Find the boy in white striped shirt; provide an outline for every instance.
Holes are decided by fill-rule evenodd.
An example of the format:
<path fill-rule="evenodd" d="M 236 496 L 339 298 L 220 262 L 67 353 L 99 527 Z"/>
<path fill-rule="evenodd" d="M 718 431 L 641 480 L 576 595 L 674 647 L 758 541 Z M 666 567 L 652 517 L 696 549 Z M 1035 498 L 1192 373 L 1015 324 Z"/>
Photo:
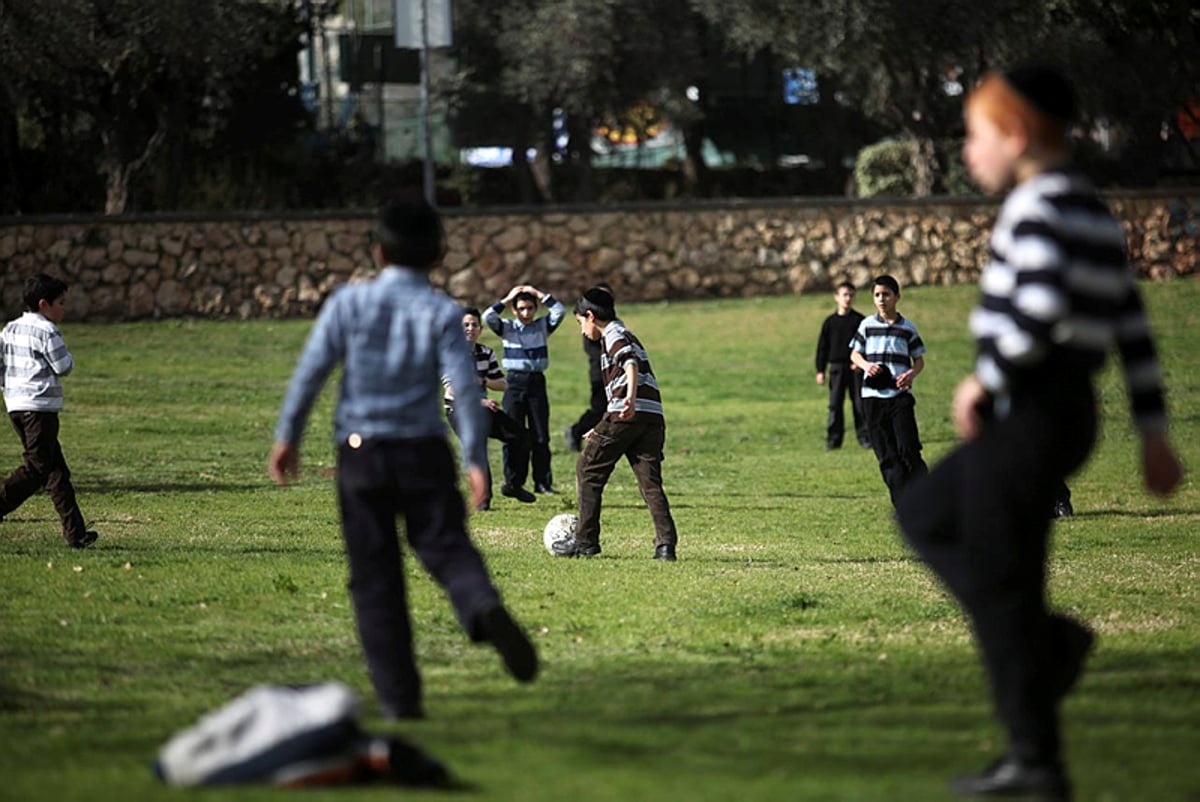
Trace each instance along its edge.
<path fill-rule="evenodd" d="M 1065 801 L 1073 794 L 1062 756 L 1058 708 L 1081 675 L 1095 636 L 1081 621 L 1047 607 L 1046 566 L 1050 526 L 1046 513 L 1064 479 L 1086 461 L 1096 439 L 1097 411 L 1094 377 L 1112 349 L 1119 353 L 1134 422 L 1141 436 L 1142 466 L 1147 489 L 1161 496 L 1174 490 L 1183 472 L 1169 440 L 1162 376 L 1140 295 L 1128 264 L 1123 229 L 1087 179 L 1071 168 L 1067 140 L 1074 104 L 1074 90 L 1062 75 L 1046 67 L 1028 67 L 988 74 L 966 100 L 964 160 L 974 180 L 990 193 L 1008 192 L 990 240 L 990 258 L 980 278 L 981 298 L 969 321 L 978 352 L 974 372 L 960 383 L 951 408 L 956 429 L 965 442 L 927 476 L 908 487 L 898 506 L 898 520 L 908 540 L 964 608 L 970 620 L 1007 740 L 1005 753 L 983 771 L 954 779 L 951 790 L 963 795 L 1005 795 Z"/>
<path fill-rule="evenodd" d="M 78 506 L 68 467 L 58 440 L 59 414 L 63 407 L 63 391 L 60 377 L 72 372 L 74 362 L 57 327 L 64 317 L 67 286 L 63 281 L 45 274 L 38 274 L 25 281 L 23 298 L 27 311 L 20 317 L 8 323 L 0 334 L 0 372 L 6 409 L 24 448 L 23 463 L 0 484 L 0 521 L 40 489 L 46 489 L 62 522 L 64 539 L 71 548 L 87 548 L 97 540 L 97 532 L 87 529 Z"/>

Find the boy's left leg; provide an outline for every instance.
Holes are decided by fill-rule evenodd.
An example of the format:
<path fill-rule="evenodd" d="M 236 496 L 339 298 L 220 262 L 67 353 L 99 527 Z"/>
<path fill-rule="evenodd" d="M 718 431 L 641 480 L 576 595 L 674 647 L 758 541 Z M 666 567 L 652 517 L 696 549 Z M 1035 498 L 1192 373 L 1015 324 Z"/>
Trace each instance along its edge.
<path fill-rule="evenodd" d="M 535 492 L 550 492 L 553 488 L 551 464 L 549 420 L 550 409 L 544 373 L 533 374 L 527 401 L 530 430 L 531 469 Z"/>
<path fill-rule="evenodd" d="M 458 478 L 453 455 L 445 441 L 434 438 L 411 441 L 411 456 L 394 463 L 397 494 L 403 498 L 408 540 L 429 573 L 446 592 L 464 630 L 474 642 L 490 641 L 501 656 L 510 674 L 520 681 L 529 682 L 537 675 L 538 663 L 535 648 L 503 606 L 482 558 L 467 534 L 464 503 L 458 488 Z"/>
<path fill-rule="evenodd" d="M 896 400 L 893 412 L 892 429 L 894 433 L 899 467 L 899 490 L 903 490 L 910 482 L 928 473 L 928 468 L 921 455 L 922 449 L 915 413 L 915 399 L 911 393 L 902 393 Z"/>
<path fill-rule="evenodd" d="M 657 554 L 668 552 L 673 560 L 678 539 L 676 527 L 663 486 L 661 467 L 663 459 L 663 448 L 665 440 L 665 425 L 643 425 L 643 432 L 626 451 L 643 498 L 646 502 L 655 526 L 654 546 Z"/>
<path fill-rule="evenodd" d="M 421 680 L 414 655 L 411 623 L 407 604 L 405 575 L 395 522 L 397 509 L 389 462 L 395 457 L 386 453 L 397 446 L 386 442 L 368 441 L 356 449 L 344 444 L 340 446 L 338 456 L 337 487 L 343 535 L 349 567 L 349 589 L 368 672 L 384 714 L 391 718 L 423 718 Z"/>
<path fill-rule="evenodd" d="M 826 450 L 838 449 L 842 446 L 844 435 L 844 401 L 848 388 L 848 375 L 850 371 L 848 366 L 838 363 L 830 363 L 827 377 L 829 389 L 827 426 L 826 431 Z"/>

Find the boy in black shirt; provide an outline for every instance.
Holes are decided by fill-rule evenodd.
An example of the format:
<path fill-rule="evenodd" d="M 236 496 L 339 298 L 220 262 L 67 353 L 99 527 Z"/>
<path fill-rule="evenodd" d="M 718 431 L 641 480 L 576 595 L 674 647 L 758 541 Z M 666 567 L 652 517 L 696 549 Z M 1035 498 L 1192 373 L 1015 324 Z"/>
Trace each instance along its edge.
<path fill-rule="evenodd" d="M 846 394 L 850 395 L 855 429 L 858 442 L 862 447 L 871 447 L 861 401 L 861 374 L 849 360 L 850 344 L 864 316 L 852 307 L 856 288 L 849 282 L 843 282 L 835 288 L 834 296 L 837 306 L 836 311 L 824 320 L 818 340 L 816 352 L 816 384 L 821 385 L 828 384 L 829 396 L 826 451 L 841 448 L 844 436 L 844 402 Z"/>

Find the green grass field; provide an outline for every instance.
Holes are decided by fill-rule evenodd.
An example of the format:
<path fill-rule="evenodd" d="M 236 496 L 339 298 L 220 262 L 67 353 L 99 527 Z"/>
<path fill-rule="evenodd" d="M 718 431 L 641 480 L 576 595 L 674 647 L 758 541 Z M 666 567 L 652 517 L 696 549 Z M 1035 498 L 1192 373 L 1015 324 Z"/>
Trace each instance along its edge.
<path fill-rule="evenodd" d="M 429 720 L 393 726 L 377 718 L 348 603 L 332 483 L 331 384 L 313 415 L 299 484 L 276 489 L 264 473 L 277 408 L 310 322 L 169 322 L 63 326 L 79 368 L 68 380 L 62 437 L 84 511 L 102 539 L 86 553 L 65 549 L 49 499 L 36 496 L 0 526 L 0 799 L 134 802 L 181 797 L 152 778 L 149 766 L 164 739 L 252 685 L 339 679 L 361 692 L 367 729 L 402 733 L 446 761 L 478 800 L 941 800 L 950 775 L 982 767 L 1002 745 L 962 616 L 900 542 L 873 455 L 856 447 L 824 453 L 825 390 L 813 382 L 812 354 L 817 330 L 833 301 L 824 296 L 633 305 L 618 310 L 650 350 L 669 417 L 665 481 L 681 534 L 678 564 L 652 562 L 652 527 L 629 470 L 618 467 L 606 495 L 602 557 L 559 561 L 544 552 L 539 532 L 551 515 L 573 509 L 573 458 L 555 437 L 554 470 L 562 495 L 525 506 L 498 496 L 493 511 L 472 516 L 473 533 L 511 607 L 539 644 L 545 672 L 532 687 L 513 684 L 490 649 L 468 644 L 438 588 L 411 562 L 413 605 Z M 1057 525 L 1050 586 L 1053 602 L 1093 623 L 1101 637 L 1085 678 L 1064 707 L 1067 753 L 1080 800 L 1200 800 L 1199 490 L 1191 477 L 1170 501 L 1144 494 L 1120 375 L 1110 368 L 1102 379 L 1105 431 L 1091 462 L 1072 483 L 1078 515 Z M 950 393 L 971 362 L 965 321 L 976 290 L 957 286 L 905 291 L 899 309 L 917 322 L 930 353 L 916 388 L 920 428 L 930 464 L 954 444 L 948 414 Z M 1192 469 L 1200 465 L 1200 373 L 1194 366 L 1200 290 L 1191 280 L 1144 286 L 1168 375 L 1176 445 Z M 558 434 L 587 404 L 586 364 L 576 329 L 569 320 L 552 340 L 552 429 Z M 447 796 L 377 787 L 304 792 L 304 800 L 432 799 Z M 286 792 L 244 787 L 191 793 L 197 799 L 271 800 Z M 19 464 L 17 438 L 0 434 L 0 471 Z"/>

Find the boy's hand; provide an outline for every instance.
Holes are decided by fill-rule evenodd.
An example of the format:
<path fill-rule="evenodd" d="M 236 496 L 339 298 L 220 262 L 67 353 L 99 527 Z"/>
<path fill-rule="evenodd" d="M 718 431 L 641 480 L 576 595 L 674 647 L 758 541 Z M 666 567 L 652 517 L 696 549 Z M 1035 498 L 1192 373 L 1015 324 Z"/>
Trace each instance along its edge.
<path fill-rule="evenodd" d="M 985 407 L 990 397 L 986 389 L 975 375 L 971 374 L 958 385 L 952 401 L 952 419 L 956 433 L 964 440 L 972 440 L 979 436 L 982 422 L 981 410 Z"/>
<path fill-rule="evenodd" d="M 286 486 L 290 480 L 298 477 L 299 465 L 299 452 L 292 444 L 280 441 L 276 443 L 268 459 L 268 472 L 271 477 L 279 486 Z"/>
<path fill-rule="evenodd" d="M 617 418 L 620 420 L 629 420 L 633 418 L 635 414 L 634 394 L 630 394 L 625 397 L 622 408 L 617 414 Z"/>
<path fill-rule="evenodd" d="M 900 374 L 896 377 L 896 385 L 899 390 L 907 391 L 911 389 L 912 383 L 916 375 L 914 370 L 910 369 Z"/>
<path fill-rule="evenodd" d="M 1168 495 L 1177 487 L 1183 476 L 1182 465 L 1163 432 L 1154 431 L 1142 433 L 1142 449 L 1143 475 L 1146 486 L 1152 493 L 1162 496 Z"/>
<path fill-rule="evenodd" d="M 816 383 L 819 385 L 824 385 L 825 381 L 825 376 L 823 372 L 818 372 L 816 375 Z"/>

